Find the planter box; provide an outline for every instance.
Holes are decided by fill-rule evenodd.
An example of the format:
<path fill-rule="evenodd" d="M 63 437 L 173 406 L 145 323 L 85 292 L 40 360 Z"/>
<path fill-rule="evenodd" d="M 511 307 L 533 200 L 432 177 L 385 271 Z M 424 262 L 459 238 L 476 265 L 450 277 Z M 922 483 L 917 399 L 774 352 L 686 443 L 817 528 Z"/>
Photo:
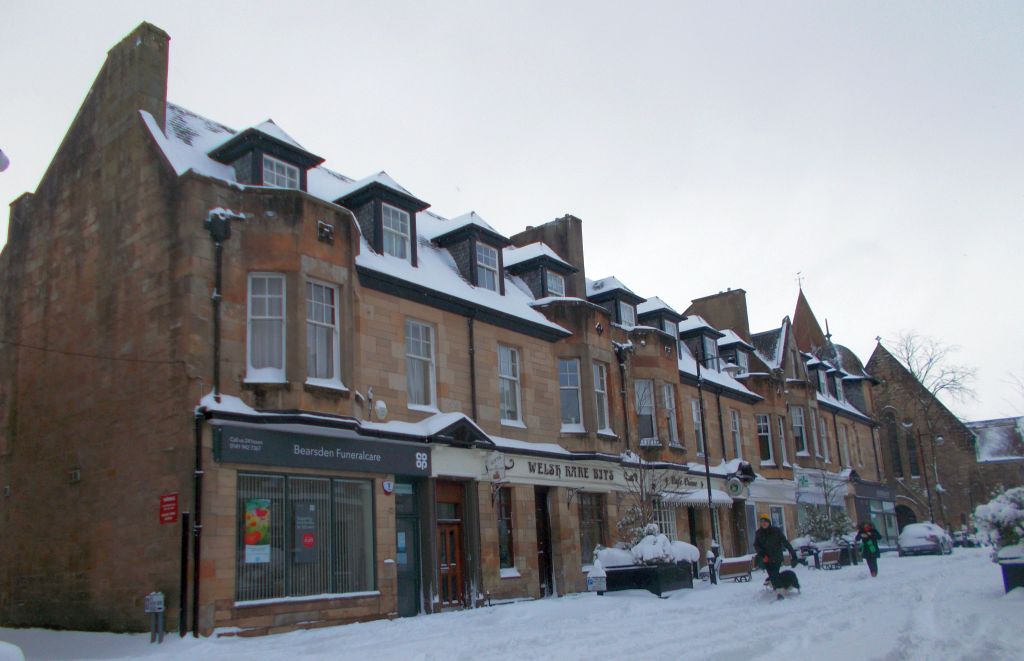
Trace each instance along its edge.
<path fill-rule="evenodd" d="M 645 589 L 660 597 L 663 592 L 674 590 L 693 587 L 693 580 L 690 563 L 682 562 L 674 564 L 644 565 L 638 566 L 607 568 L 607 591 L 615 591 L 633 589 Z"/>
<path fill-rule="evenodd" d="M 1005 593 L 1008 593 L 1015 588 L 1019 588 L 1024 587 L 1024 563 L 1000 563 L 1002 573 Z"/>

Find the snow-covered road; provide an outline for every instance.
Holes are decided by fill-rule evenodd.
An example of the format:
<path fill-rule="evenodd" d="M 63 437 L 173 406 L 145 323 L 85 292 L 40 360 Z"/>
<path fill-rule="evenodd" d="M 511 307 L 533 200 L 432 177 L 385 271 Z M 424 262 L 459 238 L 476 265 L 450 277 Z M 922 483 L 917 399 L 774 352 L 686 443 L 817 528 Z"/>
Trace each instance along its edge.
<path fill-rule="evenodd" d="M 161 646 L 149 645 L 147 636 L 0 629 L 0 639 L 21 646 L 28 659 L 126 658 L 212 660 L 264 658 L 319 659 L 603 659 L 676 658 L 699 659 L 1024 659 L 1024 589 L 1004 595 L 999 568 L 988 560 L 989 549 L 957 549 L 953 556 L 905 558 L 883 555 L 878 578 L 871 579 L 864 564 L 831 572 L 797 568 L 804 593 L 777 603 L 761 586 L 762 572 L 749 583 L 699 584 L 696 589 L 673 592 L 666 600 L 638 591 L 598 595 L 587 594 L 392 621 L 383 621 L 258 638 L 170 639 Z"/>

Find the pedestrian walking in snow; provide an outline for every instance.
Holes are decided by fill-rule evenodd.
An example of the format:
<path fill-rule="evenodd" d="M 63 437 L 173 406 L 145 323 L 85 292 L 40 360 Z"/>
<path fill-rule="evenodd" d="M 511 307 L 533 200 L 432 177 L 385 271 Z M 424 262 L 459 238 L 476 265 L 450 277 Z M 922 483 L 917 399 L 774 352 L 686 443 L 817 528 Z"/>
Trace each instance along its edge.
<path fill-rule="evenodd" d="M 783 599 L 787 588 L 779 576 L 780 569 L 784 560 L 783 553 L 788 549 L 791 559 L 791 565 L 795 567 L 798 561 L 796 553 L 781 529 L 771 524 L 770 518 L 766 515 L 761 515 L 759 523 L 759 528 L 755 534 L 754 545 L 760 559 L 765 567 L 772 586 L 775 590 L 777 599 Z"/>
<path fill-rule="evenodd" d="M 865 522 L 861 524 L 855 537 L 855 542 L 860 542 L 861 546 L 861 553 L 869 567 L 871 576 L 876 578 L 878 571 L 878 566 L 877 562 L 880 554 L 878 544 L 881 538 L 880 535 L 870 522 Z"/>

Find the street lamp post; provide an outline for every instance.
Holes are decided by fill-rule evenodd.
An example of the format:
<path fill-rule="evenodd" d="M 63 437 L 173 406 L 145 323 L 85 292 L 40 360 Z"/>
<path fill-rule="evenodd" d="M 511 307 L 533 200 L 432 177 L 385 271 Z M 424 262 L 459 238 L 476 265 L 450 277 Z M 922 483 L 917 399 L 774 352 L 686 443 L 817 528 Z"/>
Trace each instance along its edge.
<path fill-rule="evenodd" d="M 699 338 L 698 355 L 696 362 L 696 369 L 699 409 L 701 428 L 701 436 L 700 440 L 703 447 L 703 454 L 711 531 L 712 547 L 716 546 L 715 533 L 715 518 L 716 514 L 714 508 L 710 477 L 709 456 L 709 447 L 706 436 L 705 413 L 703 395 L 703 379 L 701 366 L 703 358 L 703 345 L 702 338 Z M 717 584 L 717 578 L 715 570 L 715 557 L 708 557 L 709 577 L 711 584 Z"/>
<path fill-rule="evenodd" d="M 946 514 L 942 497 L 944 490 L 940 482 L 937 467 L 937 448 L 944 443 L 944 437 L 941 435 L 932 436 L 932 461 L 933 467 L 934 485 L 939 513 L 941 514 L 943 525 L 948 527 L 949 523 Z"/>

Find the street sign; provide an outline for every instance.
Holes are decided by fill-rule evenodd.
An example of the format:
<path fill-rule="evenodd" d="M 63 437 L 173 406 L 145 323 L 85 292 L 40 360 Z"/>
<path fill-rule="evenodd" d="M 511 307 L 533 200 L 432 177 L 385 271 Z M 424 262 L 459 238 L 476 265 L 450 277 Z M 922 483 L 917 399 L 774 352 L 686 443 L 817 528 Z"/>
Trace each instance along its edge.
<path fill-rule="evenodd" d="M 159 504 L 159 520 L 161 524 L 177 523 L 179 510 L 178 503 L 178 494 L 176 491 L 160 495 Z"/>

